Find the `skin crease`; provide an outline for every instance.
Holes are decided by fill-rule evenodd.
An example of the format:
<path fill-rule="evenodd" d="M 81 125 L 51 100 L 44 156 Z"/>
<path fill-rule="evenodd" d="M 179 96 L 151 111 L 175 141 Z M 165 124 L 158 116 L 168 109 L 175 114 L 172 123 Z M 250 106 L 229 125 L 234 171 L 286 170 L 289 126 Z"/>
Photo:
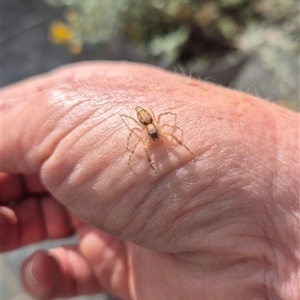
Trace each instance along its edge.
<path fill-rule="evenodd" d="M 2 123 L 1 164 L 1 231 L 0 242 L 2 253 L 35 242 L 78 234 L 78 245 L 39 251 L 26 260 L 22 268 L 22 281 L 27 292 L 40 299 L 109 292 L 123 299 L 208 299 L 288 299 L 295 300 L 300 298 L 299 285 L 299 115 L 285 109 L 248 95 L 144 65 L 125 63 L 103 63 L 93 62 L 66 66 L 49 73 L 3 88 L 1 100 Z M 125 148 L 130 131 L 118 115 L 123 114 L 136 118 L 135 105 L 154 111 L 155 116 L 168 111 L 177 113 L 177 125 L 183 129 L 183 140 L 194 155 L 168 137 L 149 144 L 149 149 L 157 174 L 151 169 L 143 151 L 143 144 L 139 145 L 128 166 L 129 152 Z M 173 124 L 172 116 L 165 116 L 165 124 Z M 137 126 L 132 120 L 125 120 L 129 128 Z M 163 131 L 172 131 L 172 127 L 165 126 Z M 131 146 L 138 138 L 133 136 Z"/>

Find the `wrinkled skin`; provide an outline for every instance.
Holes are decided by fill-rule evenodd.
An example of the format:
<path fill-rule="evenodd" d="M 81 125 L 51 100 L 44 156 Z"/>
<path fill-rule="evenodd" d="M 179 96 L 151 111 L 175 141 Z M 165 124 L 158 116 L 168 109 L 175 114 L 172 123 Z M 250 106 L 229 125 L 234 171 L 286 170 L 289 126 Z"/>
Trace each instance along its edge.
<path fill-rule="evenodd" d="M 37 298 L 46 299 L 96 293 L 107 291 L 123 299 L 151 300 L 156 299 L 216 299 L 299 299 L 299 118 L 298 114 L 248 95 L 144 65 L 121 63 L 98 63 L 94 62 L 68 66 L 2 89 L 1 198 L 1 248 L 3 252 L 46 239 L 54 239 L 78 233 L 78 245 L 36 252 L 22 266 L 22 279 L 26 291 Z M 125 149 L 130 129 L 137 126 L 131 119 L 123 121 L 118 114 L 125 114 L 137 118 L 134 109 L 136 105 L 153 111 L 156 116 L 165 111 L 177 112 L 176 124 L 183 129 L 183 139 L 193 155 L 169 137 L 150 143 L 148 149 L 158 174 L 151 169 L 145 156 L 142 143 L 137 147 L 128 166 L 130 152 Z M 136 131 L 130 139 L 131 147 L 140 135 L 147 134 Z M 170 125 L 174 123 L 171 115 L 166 115 L 163 122 Z M 166 125 L 163 130 L 172 132 L 172 127 Z M 180 138 L 180 130 L 175 133 Z"/>

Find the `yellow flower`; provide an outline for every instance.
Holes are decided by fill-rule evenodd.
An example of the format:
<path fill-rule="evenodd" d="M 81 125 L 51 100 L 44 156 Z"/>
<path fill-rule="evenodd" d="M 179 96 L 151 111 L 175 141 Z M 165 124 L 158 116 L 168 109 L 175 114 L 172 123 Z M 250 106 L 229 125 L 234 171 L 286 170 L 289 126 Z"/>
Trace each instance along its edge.
<path fill-rule="evenodd" d="M 67 47 L 68 51 L 72 54 L 79 54 L 82 50 L 82 43 L 79 42 L 74 40 L 74 34 L 70 26 L 63 22 L 59 21 L 54 21 L 50 24 L 49 31 L 49 38 L 52 43 L 58 45 L 63 45 Z"/>
<path fill-rule="evenodd" d="M 64 45 L 69 44 L 73 37 L 73 33 L 70 27 L 66 24 L 60 21 L 54 21 L 50 24 L 49 33 L 49 38 L 53 44 L 62 44 Z"/>

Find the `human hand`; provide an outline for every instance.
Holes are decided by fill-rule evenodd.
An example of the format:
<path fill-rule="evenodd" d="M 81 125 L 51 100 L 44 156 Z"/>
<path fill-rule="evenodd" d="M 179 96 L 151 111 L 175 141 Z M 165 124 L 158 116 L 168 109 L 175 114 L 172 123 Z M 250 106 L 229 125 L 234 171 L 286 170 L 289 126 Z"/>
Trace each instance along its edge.
<path fill-rule="evenodd" d="M 78 245 L 37 252 L 24 263 L 22 275 L 26 291 L 39 298 L 69 297 L 106 291 L 126 299 L 299 299 L 299 227 L 298 154 L 299 116 L 295 113 L 247 95 L 143 65 L 120 63 L 99 63 L 93 62 L 64 67 L 53 72 L 2 89 L 2 194 L 1 199 L 2 251 L 6 251 L 48 238 L 56 238 L 78 233 Z M 137 104 L 157 114 L 167 111 L 178 113 L 177 125 L 184 130 L 184 143 L 192 150 L 193 155 L 169 138 L 148 145 L 157 173 L 151 169 L 140 145 L 136 150 L 129 167 L 128 162 L 129 151 L 124 150 L 129 133 L 119 114 L 135 117 L 134 108 Z M 85 222 L 77 221 L 73 214 Z"/>

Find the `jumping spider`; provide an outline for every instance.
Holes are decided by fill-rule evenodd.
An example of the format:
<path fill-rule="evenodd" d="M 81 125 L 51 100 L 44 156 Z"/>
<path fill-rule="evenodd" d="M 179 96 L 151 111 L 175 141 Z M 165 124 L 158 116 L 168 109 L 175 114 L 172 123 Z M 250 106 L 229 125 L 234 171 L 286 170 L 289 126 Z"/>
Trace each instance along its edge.
<path fill-rule="evenodd" d="M 152 115 L 145 109 L 140 106 L 136 106 L 135 108 L 137 115 L 138 121 L 132 117 L 124 114 L 120 114 L 120 116 L 127 127 L 129 126 L 126 123 L 123 118 L 124 117 L 128 118 L 134 121 L 139 127 L 139 128 L 136 127 L 132 128 L 128 137 L 126 146 L 126 150 L 129 150 L 129 142 L 132 135 L 135 131 L 143 132 L 143 130 L 146 130 L 147 136 L 140 137 L 132 149 L 129 158 L 128 164 L 130 164 L 131 159 L 139 143 L 142 141 L 144 142 L 144 151 L 151 168 L 157 173 L 148 151 L 148 146 L 150 141 L 154 141 L 159 140 L 159 136 L 169 136 L 173 138 L 177 143 L 185 148 L 189 153 L 193 154 L 191 150 L 179 139 L 175 135 L 171 133 L 161 131 L 161 128 L 166 127 L 171 127 L 175 128 L 179 130 L 183 133 L 182 129 L 176 125 L 176 114 L 171 112 L 167 112 L 159 114 L 156 122 L 154 124 L 154 115 L 152 111 Z M 174 125 L 165 124 L 160 127 L 160 120 L 163 115 L 174 115 L 175 121 Z"/>

